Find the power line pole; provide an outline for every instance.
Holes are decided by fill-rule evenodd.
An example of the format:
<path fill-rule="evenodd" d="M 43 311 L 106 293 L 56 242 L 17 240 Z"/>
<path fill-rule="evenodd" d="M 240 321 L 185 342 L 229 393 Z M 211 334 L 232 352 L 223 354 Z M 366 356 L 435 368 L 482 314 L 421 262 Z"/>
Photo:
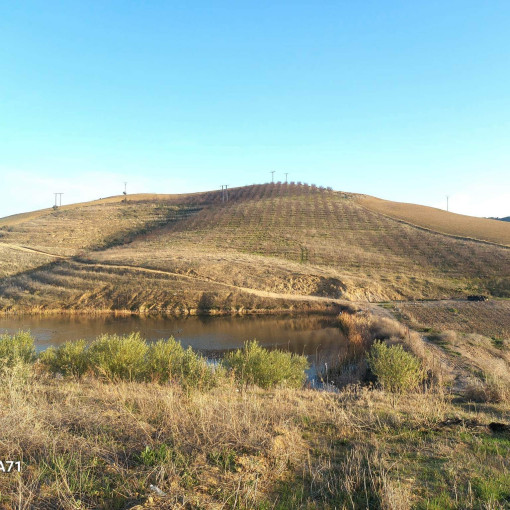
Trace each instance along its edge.
<path fill-rule="evenodd" d="M 288 173 L 285 173 L 286 178 L 285 182 L 288 183 Z"/>
<path fill-rule="evenodd" d="M 228 201 L 228 185 L 222 185 L 222 202 Z"/>
<path fill-rule="evenodd" d="M 125 188 L 123 193 L 124 197 L 124 202 L 127 202 L 127 183 L 125 180 L 124 183 Z"/>
<path fill-rule="evenodd" d="M 54 192 L 55 200 L 55 202 L 53 208 L 56 209 L 60 206 L 62 205 L 62 195 L 65 193 Z M 57 196 L 59 196 L 59 199 L 57 199 Z"/>
<path fill-rule="evenodd" d="M 446 196 L 447 202 L 447 211 L 449 211 L 449 196 Z"/>
<path fill-rule="evenodd" d="M 272 183 L 274 183 L 274 175 L 275 171 L 271 171 L 270 173 L 272 174 Z"/>

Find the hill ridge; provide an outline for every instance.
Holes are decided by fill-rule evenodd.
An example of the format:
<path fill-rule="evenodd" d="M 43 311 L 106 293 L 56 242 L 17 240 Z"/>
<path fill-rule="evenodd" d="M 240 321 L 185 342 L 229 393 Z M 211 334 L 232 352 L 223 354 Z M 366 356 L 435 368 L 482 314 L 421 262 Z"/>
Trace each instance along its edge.
<path fill-rule="evenodd" d="M 231 311 L 279 308 L 282 303 L 270 305 L 270 300 L 287 299 L 285 306 L 296 307 L 296 302 L 369 301 L 458 298 L 471 293 L 487 293 L 510 298 L 510 255 L 507 245 L 437 231 L 375 210 L 370 197 L 299 184 L 269 184 L 231 188 L 227 203 L 220 190 L 182 195 L 138 195 L 139 200 L 122 201 L 122 197 L 54 210 L 15 224 L 0 226 L 0 309 L 25 311 L 56 309 L 77 310 L 94 308 L 116 310 L 158 310 L 170 313 L 201 309 Z M 193 276 L 183 283 L 182 274 Z"/>

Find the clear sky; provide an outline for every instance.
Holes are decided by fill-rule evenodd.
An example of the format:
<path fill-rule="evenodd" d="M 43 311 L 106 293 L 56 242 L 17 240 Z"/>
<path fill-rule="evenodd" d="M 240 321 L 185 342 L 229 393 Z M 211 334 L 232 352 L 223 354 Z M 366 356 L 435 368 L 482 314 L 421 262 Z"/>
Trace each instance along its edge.
<path fill-rule="evenodd" d="M 127 180 L 129 192 L 175 193 L 267 182 L 273 169 L 277 180 L 290 179 L 395 200 L 444 207 L 449 194 L 451 211 L 481 216 L 510 216 L 510 4 L 509 0 L 387 1 L 186 1 L 0 1 L 0 216 L 53 205 L 53 192 L 64 192 L 63 204 L 121 193 Z"/>

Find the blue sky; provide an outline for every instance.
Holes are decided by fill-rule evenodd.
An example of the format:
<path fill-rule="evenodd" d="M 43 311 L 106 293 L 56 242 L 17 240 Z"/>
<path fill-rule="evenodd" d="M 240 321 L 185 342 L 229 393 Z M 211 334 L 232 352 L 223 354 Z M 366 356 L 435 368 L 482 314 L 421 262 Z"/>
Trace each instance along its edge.
<path fill-rule="evenodd" d="M 64 192 L 63 204 L 122 193 L 124 181 L 128 181 L 128 192 L 189 192 L 269 181 L 272 169 L 278 181 L 288 171 L 290 179 L 401 201 L 444 207 L 449 194 L 451 211 L 481 216 L 510 216 L 510 1 L 476 1 L 256 2 L 86 1 L 0 2 L 0 216 L 52 205 L 54 192 Z"/>

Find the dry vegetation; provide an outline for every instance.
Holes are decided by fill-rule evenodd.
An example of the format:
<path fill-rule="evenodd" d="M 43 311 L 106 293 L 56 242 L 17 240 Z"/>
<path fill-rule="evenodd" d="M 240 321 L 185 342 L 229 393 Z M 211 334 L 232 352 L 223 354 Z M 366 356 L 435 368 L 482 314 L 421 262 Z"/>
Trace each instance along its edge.
<path fill-rule="evenodd" d="M 427 229 L 464 238 L 471 238 L 495 243 L 510 246 L 510 225 L 497 220 L 467 216 L 444 211 L 440 209 L 412 204 L 388 201 L 369 196 L 361 196 L 357 199 L 361 205 L 375 212 L 381 213 Z"/>
<path fill-rule="evenodd" d="M 304 185 L 276 183 L 230 190 L 228 203 L 223 203 L 220 192 L 170 196 L 162 195 L 133 197 L 125 204 L 118 198 L 109 199 L 4 219 L 0 232 L 2 266 L 0 280 L 1 307 L 5 311 L 83 310 L 180 311 L 199 310 L 201 300 L 212 301 L 208 308 L 215 313 L 250 310 L 254 301 L 262 301 L 258 309 L 287 309 L 282 299 L 301 308 L 303 295 L 316 307 L 329 307 L 332 300 L 376 301 L 402 299 L 442 299 L 483 292 L 505 297 L 510 295 L 510 248 L 472 241 L 423 230 L 369 210 L 360 204 L 356 196 Z M 70 258 L 49 263 L 41 252 Z"/>
<path fill-rule="evenodd" d="M 491 300 L 487 302 L 445 301 L 402 303 L 388 305 L 396 314 L 412 328 L 426 331 L 431 329 L 436 331 L 453 330 L 465 333 L 475 333 L 493 338 L 510 339 L 510 300 Z"/>
<path fill-rule="evenodd" d="M 504 433 L 492 433 L 487 424 L 508 419 L 508 405 L 465 405 L 452 402 L 452 398 L 436 392 L 410 394 L 396 399 L 380 391 L 352 387 L 339 393 L 284 389 L 263 391 L 254 387 L 240 393 L 227 384 L 207 392 L 185 392 L 177 385 L 160 385 L 137 383 L 106 383 L 94 378 L 79 381 L 54 379 L 42 374 L 21 374 L 6 370 L 0 390 L 0 459 L 22 459 L 22 473 L 0 474 L 0 504 L 5 508 L 120 508 L 220 509 L 361 508 L 403 509 L 414 508 L 506 508 L 510 492 L 510 438 Z"/>
<path fill-rule="evenodd" d="M 99 356 L 108 342 L 118 347 L 120 338 L 100 339 L 87 350 L 76 343 L 61 347 L 63 357 L 43 354 L 34 365 L 27 335 L 19 335 L 17 344 L 8 337 L 0 338 L 0 430 L 0 459 L 22 461 L 21 473 L 0 473 L 0 508 L 11 509 L 129 509 L 319 509 L 506 509 L 510 500 L 510 361 L 506 344 L 489 345 L 486 338 L 470 334 L 466 340 L 452 332 L 427 339 L 392 319 L 352 311 L 337 318 L 351 345 L 338 367 L 336 383 L 352 373 L 346 357 L 360 365 L 373 340 L 382 339 L 389 345 L 401 346 L 415 357 L 411 364 L 423 367 L 424 383 L 393 394 L 378 389 L 383 380 L 374 380 L 366 366 L 342 386 L 329 384 L 330 391 L 247 385 L 246 372 L 237 370 L 233 358 L 224 365 L 232 370 L 182 371 L 175 364 L 185 353 L 169 345 L 169 364 L 154 363 L 158 343 L 140 356 L 141 342 L 135 334 L 126 338 L 125 347 L 112 351 L 112 356 Z M 257 385 L 282 364 L 261 366 L 250 350 L 246 350 Z M 459 368 L 448 364 L 462 349 L 463 370 L 470 378 L 465 388 L 450 385 Z M 78 372 L 70 367 L 81 368 L 87 352 L 93 365 Z M 210 378 L 214 377 L 213 384 L 188 384 Z M 160 372 L 155 380 L 147 371 L 147 366 Z M 160 377 L 168 371 L 179 376 L 171 379 Z M 68 376 L 57 373 L 65 365 Z M 492 369 L 490 380 L 482 369 Z M 119 356 L 130 363 L 117 363 Z M 125 378 L 152 382 L 132 382 Z"/>

